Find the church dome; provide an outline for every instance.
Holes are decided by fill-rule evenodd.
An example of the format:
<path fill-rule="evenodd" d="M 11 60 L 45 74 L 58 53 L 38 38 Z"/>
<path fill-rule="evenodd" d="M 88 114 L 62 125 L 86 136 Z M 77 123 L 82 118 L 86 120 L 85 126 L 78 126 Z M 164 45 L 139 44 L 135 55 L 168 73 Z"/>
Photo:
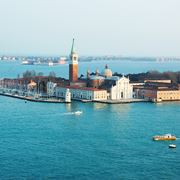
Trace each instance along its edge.
<path fill-rule="evenodd" d="M 110 70 L 106 64 L 103 74 L 103 76 L 107 77 L 105 78 L 109 77 L 112 77 L 112 73 L 111 68 Z"/>

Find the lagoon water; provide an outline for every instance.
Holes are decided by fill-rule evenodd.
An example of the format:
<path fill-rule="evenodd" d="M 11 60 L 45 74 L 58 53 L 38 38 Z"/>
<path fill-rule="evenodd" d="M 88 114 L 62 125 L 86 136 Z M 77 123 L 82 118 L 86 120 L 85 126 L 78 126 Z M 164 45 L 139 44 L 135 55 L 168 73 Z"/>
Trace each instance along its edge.
<path fill-rule="evenodd" d="M 152 103 L 138 103 L 115 105 L 110 105 L 95 103 L 86 103 L 74 102 L 71 104 L 51 104 L 28 102 L 21 100 L 0 96 L 0 175 L 0 179 L 98 179 L 180 179 L 180 102 L 154 104 Z M 115 71 L 122 68 L 125 73 L 130 71 L 139 72 L 154 69 L 155 65 L 151 64 L 147 65 L 131 63 L 124 65 L 117 63 L 116 66 L 114 62 L 109 65 Z M 35 68 L 32 66 L 21 66 L 3 62 L 0 65 L 0 77 L 10 76 L 13 77 L 15 73 L 23 72 L 27 68 Z M 177 149 L 168 149 L 169 142 L 156 142 L 152 141 L 152 136 L 158 134 L 164 134 L 169 133 L 175 134 L 178 138 L 176 142 Z M 161 71 L 166 70 L 178 70 L 177 64 L 170 63 L 170 65 L 159 65 Z M 65 69 L 59 66 L 53 67 L 57 72 L 65 74 L 68 69 L 65 64 Z M 47 73 L 51 67 L 42 67 L 35 67 L 39 70 Z M 89 66 L 94 67 L 95 65 L 83 63 L 79 69 L 84 69 Z M 78 110 L 82 110 L 83 114 L 77 116 L 72 113 Z M 102 62 L 96 65 L 102 68 Z"/>
<path fill-rule="evenodd" d="M 161 72 L 164 71 L 180 71 L 180 62 L 168 62 L 164 63 L 160 62 L 150 61 L 145 62 L 144 60 L 143 62 L 137 61 L 129 61 L 123 60 L 119 61 L 113 60 L 115 61 L 108 60 L 110 61 L 100 61 L 84 62 L 80 62 L 79 65 L 79 75 L 82 74 L 86 75 L 88 69 L 92 72 L 96 72 L 94 71 L 98 68 L 100 73 L 101 72 L 102 72 L 106 64 L 107 64 L 109 68 L 111 68 L 113 72 L 123 73 L 124 74 L 133 73 L 146 72 L 152 70 L 157 70 Z M 22 65 L 21 66 L 20 61 L 12 62 L 6 62 L 0 61 L 0 78 L 5 77 L 9 77 L 16 78 L 18 74 L 20 75 L 27 70 L 34 70 L 37 72 L 43 72 L 45 76 L 49 74 L 49 72 L 55 72 L 57 76 L 62 76 L 60 77 L 68 78 L 68 64 L 61 65 L 55 66 L 32 65 Z"/>

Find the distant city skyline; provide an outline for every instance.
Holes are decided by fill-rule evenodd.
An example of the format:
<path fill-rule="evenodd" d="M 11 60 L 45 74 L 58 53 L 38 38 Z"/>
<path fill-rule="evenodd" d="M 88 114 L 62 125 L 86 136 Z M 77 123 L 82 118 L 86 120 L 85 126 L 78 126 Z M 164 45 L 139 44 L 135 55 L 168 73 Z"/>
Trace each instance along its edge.
<path fill-rule="evenodd" d="M 112 55 L 135 56 L 169 56 L 180 57 L 180 53 L 179 49 L 180 45 L 180 13 L 179 9 L 180 5 L 180 0 L 150 0 L 146 1 L 142 0 L 93 0 L 89 1 L 77 0 L 76 1 L 68 0 L 0 0 L 0 20 L 1 24 L 0 35 L 0 55 L 27 55 L 48 56 L 69 55 L 71 48 L 72 39 L 75 38 L 75 47 L 79 55 Z"/>

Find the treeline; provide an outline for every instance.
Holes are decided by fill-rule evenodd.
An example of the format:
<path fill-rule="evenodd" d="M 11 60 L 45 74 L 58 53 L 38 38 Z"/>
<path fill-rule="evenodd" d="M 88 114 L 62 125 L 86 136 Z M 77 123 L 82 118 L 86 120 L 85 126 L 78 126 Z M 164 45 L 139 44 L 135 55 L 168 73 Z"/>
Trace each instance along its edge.
<path fill-rule="evenodd" d="M 176 72 L 166 71 L 168 72 L 151 71 L 149 71 L 145 73 L 129 74 L 127 74 L 126 77 L 128 76 L 131 82 L 143 82 L 148 79 L 151 80 L 166 80 L 164 79 L 170 80 L 175 84 L 180 84 L 180 71 Z M 41 72 L 37 72 L 33 70 L 31 71 L 28 70 L 23 73 L 23 78 L 30 78 L 39 76 L 43 76 L 43 73 Z M 49 77 L 55 78 L 56 76 L 55 72 L 50 72 L 48 76 Z M 116 72 L 112 75 L 122 77 L 122 74 Z M 91 75 L 95 75 L 95 73 L 91 73 Z M 84 76 L 82 75 L 81 75 L 82 77 Z"/>
<path fill-rule="evenodd" d="M 143 81 L 148 79 L 151 80 L 162 80 L 167 79 L 172 81 L 172 83 L 179 84 L 180 82 L 180 71 L 178 72 L 173 72 L 169 71 L 165 72 L 153 71 L 149 71 L 145 73 L 129 74 L 125 75 L 128 76 L 130 80 L 130 81 L 135 82 L 145 82 Z M 115 76 L 122 76 L 122 74 L 114 73 Z"/>
<path fill-rule="evenodd" d="M 39 76 L 43 76 L 45 75 L 41 72 L 37 72 L 33 70 L 31 71 L 28 70 L 24 72 L 22 76 L 24 77 L 22 78 L 30 78 Z M 51 77 L 56 77 L 56 76 L 55 72 L 50 72 L 48 76 Z M 18 79 L 20 77 L 18 74 Z"/>

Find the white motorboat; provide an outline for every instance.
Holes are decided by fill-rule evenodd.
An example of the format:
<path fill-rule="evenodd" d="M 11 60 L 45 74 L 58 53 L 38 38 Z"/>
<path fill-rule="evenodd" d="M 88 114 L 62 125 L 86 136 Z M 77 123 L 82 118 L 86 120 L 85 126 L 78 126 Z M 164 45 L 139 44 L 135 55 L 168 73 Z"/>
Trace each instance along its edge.
<path fill-rule="evenodd" d="M 73 113 L 76 115 L 80 115 L 84 112 L 80 111 L 77 111 Z"/>
<path fill-rule="evenodd" d="M 175 144 L 171 144 L 170 143 L 169 148 L 176 148 L 176 145 Z"/>
<path fill-rule="evenodd" d="M 20 63 L 23 65 L 33 65 L 33 61 L 24 60 Z"/>

